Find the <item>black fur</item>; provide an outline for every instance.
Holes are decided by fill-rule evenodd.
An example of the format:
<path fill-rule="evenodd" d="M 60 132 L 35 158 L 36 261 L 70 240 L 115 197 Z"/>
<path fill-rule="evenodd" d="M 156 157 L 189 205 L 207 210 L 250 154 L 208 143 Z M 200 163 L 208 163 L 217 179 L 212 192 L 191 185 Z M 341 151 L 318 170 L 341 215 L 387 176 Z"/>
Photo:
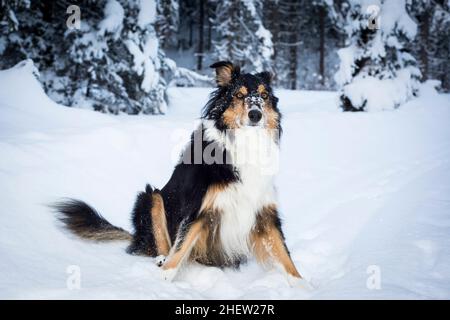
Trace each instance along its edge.
<path fill-rule="evenodd" d="M 58 217 L 61 222 L 63 222 L 66 228 L 75 234 L 83 238 L 100 241 L 121 240 L 130 240 L 132 236 L 128 232 L 111 224 L 105 219 L 94 209 L 84 202 L 79 200 L 71 199 L 53 204 L 51 207 L 59 213 Z"/>
<path fill-rule="evenodd" d="M 287 246 L 286 246 L 284 233 L 282 229 L 282 221 L 278 214 L 274 215 L 273 214 L 272 220 L 273 218 L 272 222 L 275 227 L 279 232 L 283 241 L 284 246 L 289 255 L 290 253 L 290 252 Z"/>
<path fill-rule="evenodd" d="M 151 209 L 152 207 L 152 194 L 153 190 L 151 186 L 147 184 L 145 191 L 138 194 L 132 213 L 132 220 L 134 228 L 133 240 L 127 249 L 127 253 L 139 255 L 145 255 L 156 256 L 155 245 L 155 241 L 152 229 Z"/>
<path fill-rule="evenodd" d="M 225 183 L 225 184 L 235 182 L 239 180 L 239 176 L 232 165 L 226 163 L 227 153 L 224 149 L 217 148 L 221 151 L 222 164 L 219 163 L 207 164 L 202 159 L 202 163 L 194 164 L 192 159 L 191 163 L 180 163 L 176 166 L 170 179 L 161 191 L 165 206 L 166 213 L 169 218 L 168 223 L 169 234 L 173 243 L 179 226 L 183 219 L 189 223 L 195 219 L 200 209 L 203 198 L 209 186 L 214 184 Z M 190 147 L 185 150 L 193 156 L 194 148 L 194 133 L 191 137 L 191 142 Z M 211 141 L 204 140 L 201 145 L 202 151 Z M 183 153 L 182 158 L 187 159 Z"/>

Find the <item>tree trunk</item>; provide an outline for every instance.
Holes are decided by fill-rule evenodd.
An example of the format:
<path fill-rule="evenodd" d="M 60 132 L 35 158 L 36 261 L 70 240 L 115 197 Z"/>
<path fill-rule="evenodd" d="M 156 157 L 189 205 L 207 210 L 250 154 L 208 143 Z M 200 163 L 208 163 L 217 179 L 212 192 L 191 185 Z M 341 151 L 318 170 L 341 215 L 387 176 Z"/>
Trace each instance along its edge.
<path fill-rule="evenodd" d="M 50 0 L 43 0 L 41 3 L 41 11 L 43 15 L 43 20 L 46 22 L 50 22 L 52 21 L 54 6 L 54 1 Z"/>
<path fill-rule="evenodd" d="M 289 34 L 290 42 L 289 40 L 290 45 L 289 50 L 289 69 L 290 89 L 295 90 L 297 89 L 297 80 L 298 58 L 298 29 L 297 31 L 298 23 L 298 17 L 299 11 L 298 13 L 299 7 L 294 0 L 290 4 L 291 25 L 290 23 L 289 28 Z"/>
<path fill-rule="evenodd" d="M 212 43 L 212 28 L 213 28 L 211 20 L 211 16 L 212 10 L 208 9 L 207 11 L 207 15 L 206 17 L 208 25 L 207 40 L 207 46 L 206 50 L 209 51 L 211 51 Z"/>
<path fill-rule="evenodd" d="M 233 46 L 234 45 L 241 42 L 239 28 L 240 10 L 239 5 L 239 1 L 233 0 L 232 5 L 230 9 L 230 14 L 229 18 L 231 22 L 230 23 L 230 32 L 227 36 L 228 45 L 227 49 L 228 53 L 228 57 L 230 61 L 235 61 L 238 65 L 243 66 L 244 61 L 238 59 L 235 55 L 235 50 Z"/>
<path fill-rule="evenodd" d="M 289 74 L 290 82 L 291 84 L 290 89 L 295 90 L 297 89 L 297 79 L 298 57 L 298 52 L 297 48 L 298 48 L 297 44 L 298 40 L 297 34 L 295 31 L 292 35 L 292 42 L 290 43 L 294 44 L 289 48 L 290 55 L 289 53 L 290 60 L 289 67 Z"/>
<path fill-rule="evenodd" d="M 280 30 L 279 11 L 278 4 L 273 1 L 268 1 L 264 9 L 264 18 L 268 23 L 269 30 L 271 30 L 272 36 L 273 49 L 272 62 L 273 68 L 272 66 L 273 78 L 277 85 L 278 83 L 277 71 L 276 64 L 278 55 L 279 47 L 279 36 Z"/>
<path fill-rule="evenodd" d="M 321 77 L 321 78 L 320 82 L 323 87 L 325 84 L 325 20 L 326 12 L 324 7 L 320 5 L 319 12 L 319 29 L 320 37 L 319 42 L 320 40 L 319 51 L 319 73 Z"/>
<path fill-rule="evenodd" d="M 421 43 L 420 56 L 422 71 L 422 80 L 424 81 L 428 80 L 429 74 L 429 61 L 428 52 L 429 40 L 430 18 L 430 11 L 426 9 L 423 13 L 421 18 L 422 22 L 420 25 L 421 29 Z"/>
<path fill-rule="evenodd" d="M 199 15 L 198 34 L 199 38 L 198 39 L 197 60 L 197 70 L 201 70 L 202 68 L 203 57 L 204 51 L 203 45 L 204 35 L 204 2 L 203 0 L 199 0 Z"/>
<path fill-rule="evenodd" d="M 192 48 L 193 44 L 193 33 L 194 23 L 192 15 L 191 16 L 189 19 L 189 35 L 188 44 L 189 48 Z"/>

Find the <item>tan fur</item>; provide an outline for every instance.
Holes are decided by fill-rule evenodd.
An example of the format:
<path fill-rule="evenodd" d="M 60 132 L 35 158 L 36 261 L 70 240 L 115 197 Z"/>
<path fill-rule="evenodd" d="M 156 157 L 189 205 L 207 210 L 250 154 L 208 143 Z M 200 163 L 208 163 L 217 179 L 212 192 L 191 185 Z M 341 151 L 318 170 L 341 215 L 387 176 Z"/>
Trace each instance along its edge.
<path fill-rule="evenodd" d="M 266 93 L 266 89 L 264 85 L 262 84 L 260 84 L 257 89 L 257 92 L 260 94 L 264 93 L 265 91 Z"/>
<path fill-rule="evenodd" d="M 244 96 L 246 96 L 248 94 L 248 90 L 245 86 L 241 86 L 238 91 L 240 93 Z"/>
<path fill-rule="evenodd" d="M 243 100 L 236 97 L 233 97 L 232 103 L 231 104 L 223 114 L 223 121 L 228 128 L 231 129 L 235 129 L 239 128 L 247 116 L 246 108 L 245 108 Z"/>
<path fill-rule="evenodd" d="M 189 258 L 203 264 L 215 264 L 228 265 L 220 243 L 220 223 L 221 213 L 213 205 L 214 200 L 218 193 L 222 191 L 224 187 L 215 185 L 210 188 L 204 198 L 201 214 L 194 223 L 191 224 L 180 246 L 164 265 L 162 269 L 166 270 L 179 267 L 180 263 L 186 259 Z M 276 205 L 268 205 L 262 209 L 258 215 L 257 223 L 250 236 L 253 252 L 257 260 L 262 264 L 268 264 L 272 262 L 278 262 L 288 274 L 294 277 L 301 278 L 288 252 L 282 235 L 275 224 L 277 214 Z"/>
<path fill-rule="evenodd" d="M 132 240 L 132 235 L 126 232 L 119 230 L 106 230 L 99 232 L 95 232 L 83 230 L 76 230 L 75 228 L 71 228 L 72 231 L 80 237 L 89 240 L 100 241 L 112 241 L 116 240 L 119 241 L 123 240 L 130 241 Z"/>
<path fill-rule="evenodd" d="M 164 265 L 163 269 L 169 269 L 178 267 L 181 262 L 187 258 L 206 265 L 228 265 L 220 240 L 220 228 L 221 212 L 213 206 L 218 194 L 226 188 L 226 184 L 216 184 L 209 187 L 203 199 L 199 216 L 193 224 L 189 228 L 179 248 Z"/>
<path fill-rule="evenodd" d="M 263 111 L 266 118 L 266 125 L 268 129 L 274 129 L 272 130 L 278 129 L 279 118 L 278 114 L 274 111 L 272 107 L 265 104 L 264 108 L 263 106 Z"/>
<path fill-rule="evenodd" d="M 267 249 L 264 245 L 262 240 L 266 233 L 267 226 L 272 224 L 272 221 L 276 214 L 276 205 L 268 205 L 261 210 L 261 212 L 258 216 L 257 222 L 251 235 L 250 238 L 253 248 L 253 252 L 257 261 L 263 264 L 268 264 L 269 262 L 270 255 Z"/>
<path fill-rule="evenodd" d="M 206 265 L 227 265 L 226 259 L 223 253 L 224 252 L 220 241 L 220 228 L 221 212 L 217 210 L 210 210 L 203 213 L 201 218 L 203 221 L 203 229 L 198 240 L 193 248 L 190 259 Z"/>
<path fill-rule="evenodd" d="M 302 277 L 297 270 L 286 248 L 282 235 L 275 225 L 274 220 L 276 217 L 276 205 L 270 205 L 262 209 L 258 217 L 257 225 L 251 235 L 251 240 L 253 247 L 253 251 L 258 261 L 263 264 L 268 264 L 270 259 L 271 258 L 282 265 L 282 266 L 289 275 L 300 278 Z"/>
<path fill-rule="evenodd" d="M 169 257 L 169 260 L 165 262 L 162 268 L 165 270 L 176 268 L 180 265 L 181 262 L 187 258 L 190 254 L 192 249 L 201 235 L 203 228 L 203 220 L 198 220 L 191 224 L 183 240 L 179 249 L 177 249 L 173 255 Z"/>
<path fill-rule="evenodd" d="M 166 256 L 169 254 L 171 243 L 167 227 L 166 215 L 163 200 L 159 193 L 152 193 L 152 199 L 153 205 L 151 211 L 153 232 L 158 255 L 162 255 Z"/>
<path fill-rule="evenodd" d="M 208 232 L 202 232 L 199 237 L 192 250 L 190 258 L 196 261 L 201 260 L 206 258 L 208 254 L 208 246 L 209 248 L 208 240 L 208 236 L 209 230 L 206 231 Z"/>
<path fill-rule="evenodd" d="M 212 184 L 208 189 L 204 197 L 203 196 L 202 204 L 200 210 L 200 212 L 205 212 L 213 209 L 213 205 L 215 200 L 216 199 L 218 194 L 223 191 L 226 187 L 226 185 L 224 184 Z"/>
<path fill-rule="evenodd" d="M 227 64 L 229 65 L 226 65 L 216 68 L 216 81 L 219 86 L 224 86 L 228 85 L 231 81 L 232 79 L 233 67 L 231 64 Z"/>
<path fill-rule="evenodd" d="M 226 184 L 216 184 L 209 187 L 204 197 L 200 211 L 200 219 L 204 220 L 203 227 L 203 231 L 200 236 L 193 249 L 191 256 L 192 259 L 200 263 L 208 265 L 216 263 L 223 264 L 227 264 L 224 259 L 223 250 L 220 241 L 220 228 L 221 212 L 214 207 L 214 203 L 219 193 L 224 191 Z"/>

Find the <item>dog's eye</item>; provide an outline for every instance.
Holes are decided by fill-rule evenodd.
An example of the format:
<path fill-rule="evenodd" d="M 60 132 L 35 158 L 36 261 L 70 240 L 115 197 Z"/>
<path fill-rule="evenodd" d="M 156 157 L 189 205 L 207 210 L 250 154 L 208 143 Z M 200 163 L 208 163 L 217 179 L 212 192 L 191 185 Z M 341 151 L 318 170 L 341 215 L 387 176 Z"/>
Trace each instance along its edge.
<path fill-rule="evenodd" d="M 244 98 L 244 94 L 240 92 L 239 91 L 236 95 L 237 98 L 242 99 Z"/>
<path fill-rule="evenodd" d="M 261 96 L 263 99 L 267 99 L 268 97 L 268 93 L 267 92 L 263 92 L 262 94 L 261 92 Z"/>

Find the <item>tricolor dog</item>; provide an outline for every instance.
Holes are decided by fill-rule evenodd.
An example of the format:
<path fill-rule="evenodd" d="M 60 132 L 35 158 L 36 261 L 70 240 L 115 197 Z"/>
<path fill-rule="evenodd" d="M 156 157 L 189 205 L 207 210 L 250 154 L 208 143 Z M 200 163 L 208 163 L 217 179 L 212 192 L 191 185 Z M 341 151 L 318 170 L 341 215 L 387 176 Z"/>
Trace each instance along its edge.
<path fill-rule="evenodd" d="M 285 243 L 278 211 L 274 178 L 278 157 L 281 115 L 277 107 L 278 100 L 271 89 L 271 75 L 267 72 L 253 74 L 243 73 L 231 63 L 222 61 L 211 65 L 215 69 L 217 86 L 203 110 L 201 123 L 192 134 L 190 141 L 185 147 L 169 181 L 161 190 L 154 189 L 148 185 L 137 197 L 132 215 L 134 230 L 133 234 L 111 224 L 83 201 L 71 200 L 55 204 L 60 218 L 68 229 L 80 237 L 98 241 L 121 240 L 131 241 L 127 253 L 157 257 L 165 279 L 172 280 L 182 265 L 192 260 L 206 265 L 222 267 L 237 267 L 253 255 L 262 265 L 278 265 L 288 277 L 290 284 L 302 279 L 291 258 Z"/>

